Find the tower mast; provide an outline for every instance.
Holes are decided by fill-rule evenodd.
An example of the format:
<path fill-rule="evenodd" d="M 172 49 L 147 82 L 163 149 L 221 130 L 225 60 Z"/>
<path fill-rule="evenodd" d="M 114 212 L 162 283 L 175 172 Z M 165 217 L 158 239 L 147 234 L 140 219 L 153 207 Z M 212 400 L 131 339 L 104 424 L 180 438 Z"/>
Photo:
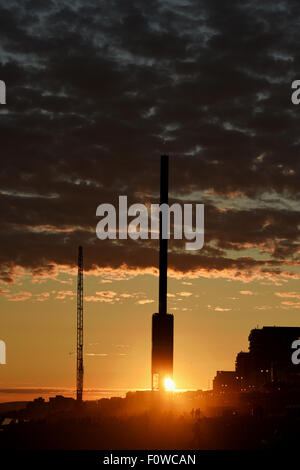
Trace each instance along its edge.
<path fill-rule="evenodd" d="M 160 212 L 159 217 L 159 238 L 160 242 L 159 261 L 159 314 L 163 315 L 167 313 L 167 278 L 168 256 L 168 240 L 162 236 L 162 212 Z M 161 155 L 160 176 L 160 204 L 168 204 L 168 185 L 169 159 L 168 155 Z"/>
<path fill-rule="evenodd" d="M 160 247 L 159 258 L 159 307 L 158 312 L 153 314 L 152 319 L 152 390 L 164 390 L 166 379 L 173 379 L 173 360 L 174 338 L 174 318 L 172 314 L 167 313 L 167 280 L 168 258 L 168 240 L 163 237 L 163 215 L 160 209 L 159 227 L 160 227 L 159 243 Z M 167 155 L 161 155 L 161 165 L 160 169 L 161 173 L 160 186 L 160 205 L 164 204 L 168 204 L 168 173 L 169 159 Z"/>
<path fill-rule="evenodd" d="M 78 267 L 77 290 L 77 390 L 76 397 L 78 402 L 82 402 L 83 384 L 83 253 L 82 246 L 79 246 L 78 253 Z"/>

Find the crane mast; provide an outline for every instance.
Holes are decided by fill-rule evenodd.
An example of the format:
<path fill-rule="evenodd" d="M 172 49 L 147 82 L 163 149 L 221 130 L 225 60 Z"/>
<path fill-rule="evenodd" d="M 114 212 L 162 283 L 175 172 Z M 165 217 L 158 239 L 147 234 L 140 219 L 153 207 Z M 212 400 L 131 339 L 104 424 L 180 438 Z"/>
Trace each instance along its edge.
<path fill-rule="evenodd" d="M 76 397 L 78 402 L 82 402 L 83 386 L 83 329 L 83 251 L 81 246 L 79 246 L 78 253 L 78 267 L 77 290 L 77 390 Z"/>

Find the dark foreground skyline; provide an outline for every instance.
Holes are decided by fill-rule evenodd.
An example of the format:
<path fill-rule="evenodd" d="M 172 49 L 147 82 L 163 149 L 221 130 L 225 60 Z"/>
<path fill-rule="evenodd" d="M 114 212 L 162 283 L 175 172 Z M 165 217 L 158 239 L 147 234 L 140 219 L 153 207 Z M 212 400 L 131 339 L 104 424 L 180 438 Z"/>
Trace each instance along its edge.
<path fill-rule="evenodd" d="M 0 449 L 34 450 L 141 449 L 203 449 L 292 450 L 296 448 L 295 431 L 299 425 L 300 366 L 291 362 L 291 344 L 300 333 L 300 328 L 265 327 L 251 331 L 249 335 L 249 352 L 238 353 L 234 371 L 217 371 L 212 391 L 177 391 L 153 390 L 128 392 L 125 397 L 102 398 L 98 400 L 84 400 L 58 395 L 50 397 L 48 402 L 40 396 L 32 401 L 0 404 Z"/>

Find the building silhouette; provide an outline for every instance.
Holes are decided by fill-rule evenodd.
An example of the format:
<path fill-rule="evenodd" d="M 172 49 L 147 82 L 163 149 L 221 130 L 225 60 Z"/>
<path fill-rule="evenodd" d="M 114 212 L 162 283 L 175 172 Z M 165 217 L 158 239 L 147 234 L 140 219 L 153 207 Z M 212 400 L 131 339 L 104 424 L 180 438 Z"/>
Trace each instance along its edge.
<path fill-rule="evenodd" d="M 286 385 L 293 386 L 300 386 L 300 365 L 293 364 L 291 358 L 293 350 L 291 346 L 294 340 L 300 338 L 300 327 L 275 327 L 264 326 L 262 329 L 257 328 L 250 331 L 249 338 L 249 352 L 239 352 L 236 357 L 235 371 L 218 371 L 213 382 L 213 389 L 218 392 L 233 391 L 265 391 L 271 388 L 281 387 Z"/>

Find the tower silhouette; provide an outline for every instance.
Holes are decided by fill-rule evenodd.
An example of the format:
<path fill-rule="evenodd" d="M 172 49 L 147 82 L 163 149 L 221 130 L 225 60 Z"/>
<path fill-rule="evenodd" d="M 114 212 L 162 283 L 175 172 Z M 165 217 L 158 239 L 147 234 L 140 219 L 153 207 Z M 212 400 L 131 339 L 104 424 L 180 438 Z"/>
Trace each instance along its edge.
<path fill-rule="evenodd" d="M 159 212 L 159 238 L 160 242 L 159 263 L 159 309 L 158 313 L 154 313 L 152 317 L 152 390 L 160 390 L 164 389 L 164 382 L 166 378 L 173 379 L 173 347 L 174 325 L 174 319 L 173 315 L 167 313 L 167 279 L 168 257 L 168 240 L 163 238 L 162 229 L 162 211 Z M 166 154 L 161 156 L 160 177 L 160 204 L 168 204 L 168 184 L 169 158 Z"/>

